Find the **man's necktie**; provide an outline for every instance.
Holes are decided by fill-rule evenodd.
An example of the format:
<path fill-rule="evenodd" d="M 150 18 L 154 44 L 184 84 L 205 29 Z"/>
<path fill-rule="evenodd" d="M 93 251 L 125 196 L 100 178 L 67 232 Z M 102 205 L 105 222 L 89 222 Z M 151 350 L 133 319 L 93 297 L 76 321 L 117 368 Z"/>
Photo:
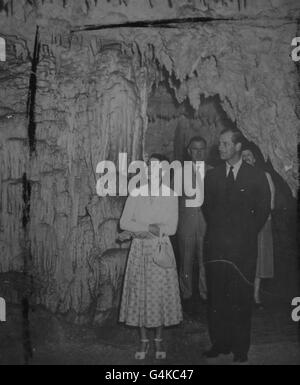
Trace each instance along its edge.
<path fill-rule="evenodd" d="M 234 180 L 233 167 L 232 165 L 230 168 L 230 170 L 228 174 L 226 179 L 226 183 L 227 193 L 230 194 L 231 194 L 233 186 L 234 186 L 235 178 Z"/>

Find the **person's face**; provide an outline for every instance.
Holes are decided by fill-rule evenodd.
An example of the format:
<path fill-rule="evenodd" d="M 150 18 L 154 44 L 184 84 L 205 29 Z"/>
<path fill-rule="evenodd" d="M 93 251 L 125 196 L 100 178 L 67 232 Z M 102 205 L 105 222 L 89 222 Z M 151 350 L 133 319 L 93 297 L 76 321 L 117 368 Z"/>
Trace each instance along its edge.
<path fill-rule="evenodd" d="M 201 141 L 197 142 L 198 141 L 194 141 L 190 144 L 188 152 L 191 157 L 193 162 L 200 161 L 204 161 L 206 157 L 206 147 L 205 143 Z"/>
<path fill-rule="evenodd" d="M 249 150 L 244 150 L 242 153 L 242 159 L 246 162 L 252 166 L 256 165 L 255 164 L 255 160 L 256 161 L 254 156 L 252 152 Z"/>
<path fill-rule="evenodd" d="M 235 144 L 232 139 L 233 133 L 231 132 L 226 132 L 220 136 L 219 143 L 219 148 L 220 156 L 222 160 L 228 161 L 236 157 L 239 153 L 241 148 L 241 144 L 239 143 Z"/>

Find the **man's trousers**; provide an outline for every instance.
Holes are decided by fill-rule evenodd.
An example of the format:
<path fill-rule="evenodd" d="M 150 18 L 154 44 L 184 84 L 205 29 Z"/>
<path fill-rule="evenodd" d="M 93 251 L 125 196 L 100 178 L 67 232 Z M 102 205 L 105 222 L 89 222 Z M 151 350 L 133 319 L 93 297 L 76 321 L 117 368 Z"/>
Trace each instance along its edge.
<path fill-rule="evenodd" d="M 230 351 L 237 355 L 248 353 L 250 345 L 251 322 L 253 295 L 253 288 L 232 265 L 226 262 L 212 262 L 207 263 L 206 267 L 208 290 L 208 321 L 210 338 L 213 347 L 220 352 Z"/>
<path fill-rule="evenodd" d="M 205 268 L 203 261 L 203 253 L 204 239 L 206 228 L 206 224 L 202 212 L 198 211 L 194 216 L 190 216 L 180 220 L 178 235 L 179 265 L 179 279 L 181 294 L 183 299 L 188 299 L 192 297 L 193 291 L 193 278 L 195 262 L 195 258 L 197 259 L 199 272 L 199 279 L 198 283 L 199 293 L 202 298 L 206 298 L 207 293 Z"/>

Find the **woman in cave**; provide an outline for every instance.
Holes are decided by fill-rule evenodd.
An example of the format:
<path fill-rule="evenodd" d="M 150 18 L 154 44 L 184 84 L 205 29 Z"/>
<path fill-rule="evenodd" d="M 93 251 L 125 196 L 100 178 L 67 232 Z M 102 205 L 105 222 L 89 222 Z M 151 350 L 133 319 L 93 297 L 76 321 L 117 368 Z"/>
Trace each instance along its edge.
<path fill-rule="evenodd" d="M 273 245 L 273 241 L 271 219 L 271 214 L 258 236 L 258 253 L 256 273 L 254 288 L 254 300 L 257 307 L 262 309 L 263 305 L 260 298 L 260 288 L 262 279 L 269 279 L 274 277 L 274 266 Z M 244 161 L 253 166 L 262 168 L 265 172 L 269 185 L 271 193 L 271 210 L 274 210 L 275 188 L 271 175 L 265 170 L 265 162 L 262 155 L 256 147 L 250 142 L 243 146 L 242 156 Z"/>
<path fill-rule="evenodd" d="M 157 185 L 160 189 L 151 196 L 151 185 L 156 181 L 151 176 L 151 162 L 167 160 L 162 156 L 154 153 L 148 163 L 148 173 L 147 196 L 134 196 L 134 190 L 127 200 L 120 221 L 120 228 L 126 231 L 120 235 L 122 240 L 129 236 L 133 238 L 130 249 L 124 281 L 120 312 L 120 320 L 130 326 L 135 326 L 140 328 L 141 341 L 139 350 L 135 354 L 136 359 L 145 359 L 149 349 L 148 328 L 155 328 L 155 359 L 165 359 L 166 355 L 162 338 L 163 327 L 179 324 L 182 320 L 182 312 L 176 265 L 175 259 L 169 236 L 175 234 L 178 220 L 178 198 L 168 186 L 162 185 L 162 176 L 160 175 Z M 162 186 L 168 189 L 168 196 L 161 196 Z"/>

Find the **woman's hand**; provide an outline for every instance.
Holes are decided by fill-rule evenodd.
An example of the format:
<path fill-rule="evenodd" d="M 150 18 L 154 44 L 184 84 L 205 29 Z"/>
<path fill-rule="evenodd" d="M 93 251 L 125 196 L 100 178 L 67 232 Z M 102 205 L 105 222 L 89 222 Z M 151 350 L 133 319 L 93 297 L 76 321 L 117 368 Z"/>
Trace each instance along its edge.
<path fill-rule="evenodd" d="M 160 236 L 160 225 L 158 224 L 150 224 L 149 227 L 149 232 L 154 235 L 158 237 Z"/>
<path fill-rule="evenodd" d="M 133 235 L 134 238 L 143 239 L 149 239 L 153 238 L 153 235 L 149 232 L 135 232 Z"/>

